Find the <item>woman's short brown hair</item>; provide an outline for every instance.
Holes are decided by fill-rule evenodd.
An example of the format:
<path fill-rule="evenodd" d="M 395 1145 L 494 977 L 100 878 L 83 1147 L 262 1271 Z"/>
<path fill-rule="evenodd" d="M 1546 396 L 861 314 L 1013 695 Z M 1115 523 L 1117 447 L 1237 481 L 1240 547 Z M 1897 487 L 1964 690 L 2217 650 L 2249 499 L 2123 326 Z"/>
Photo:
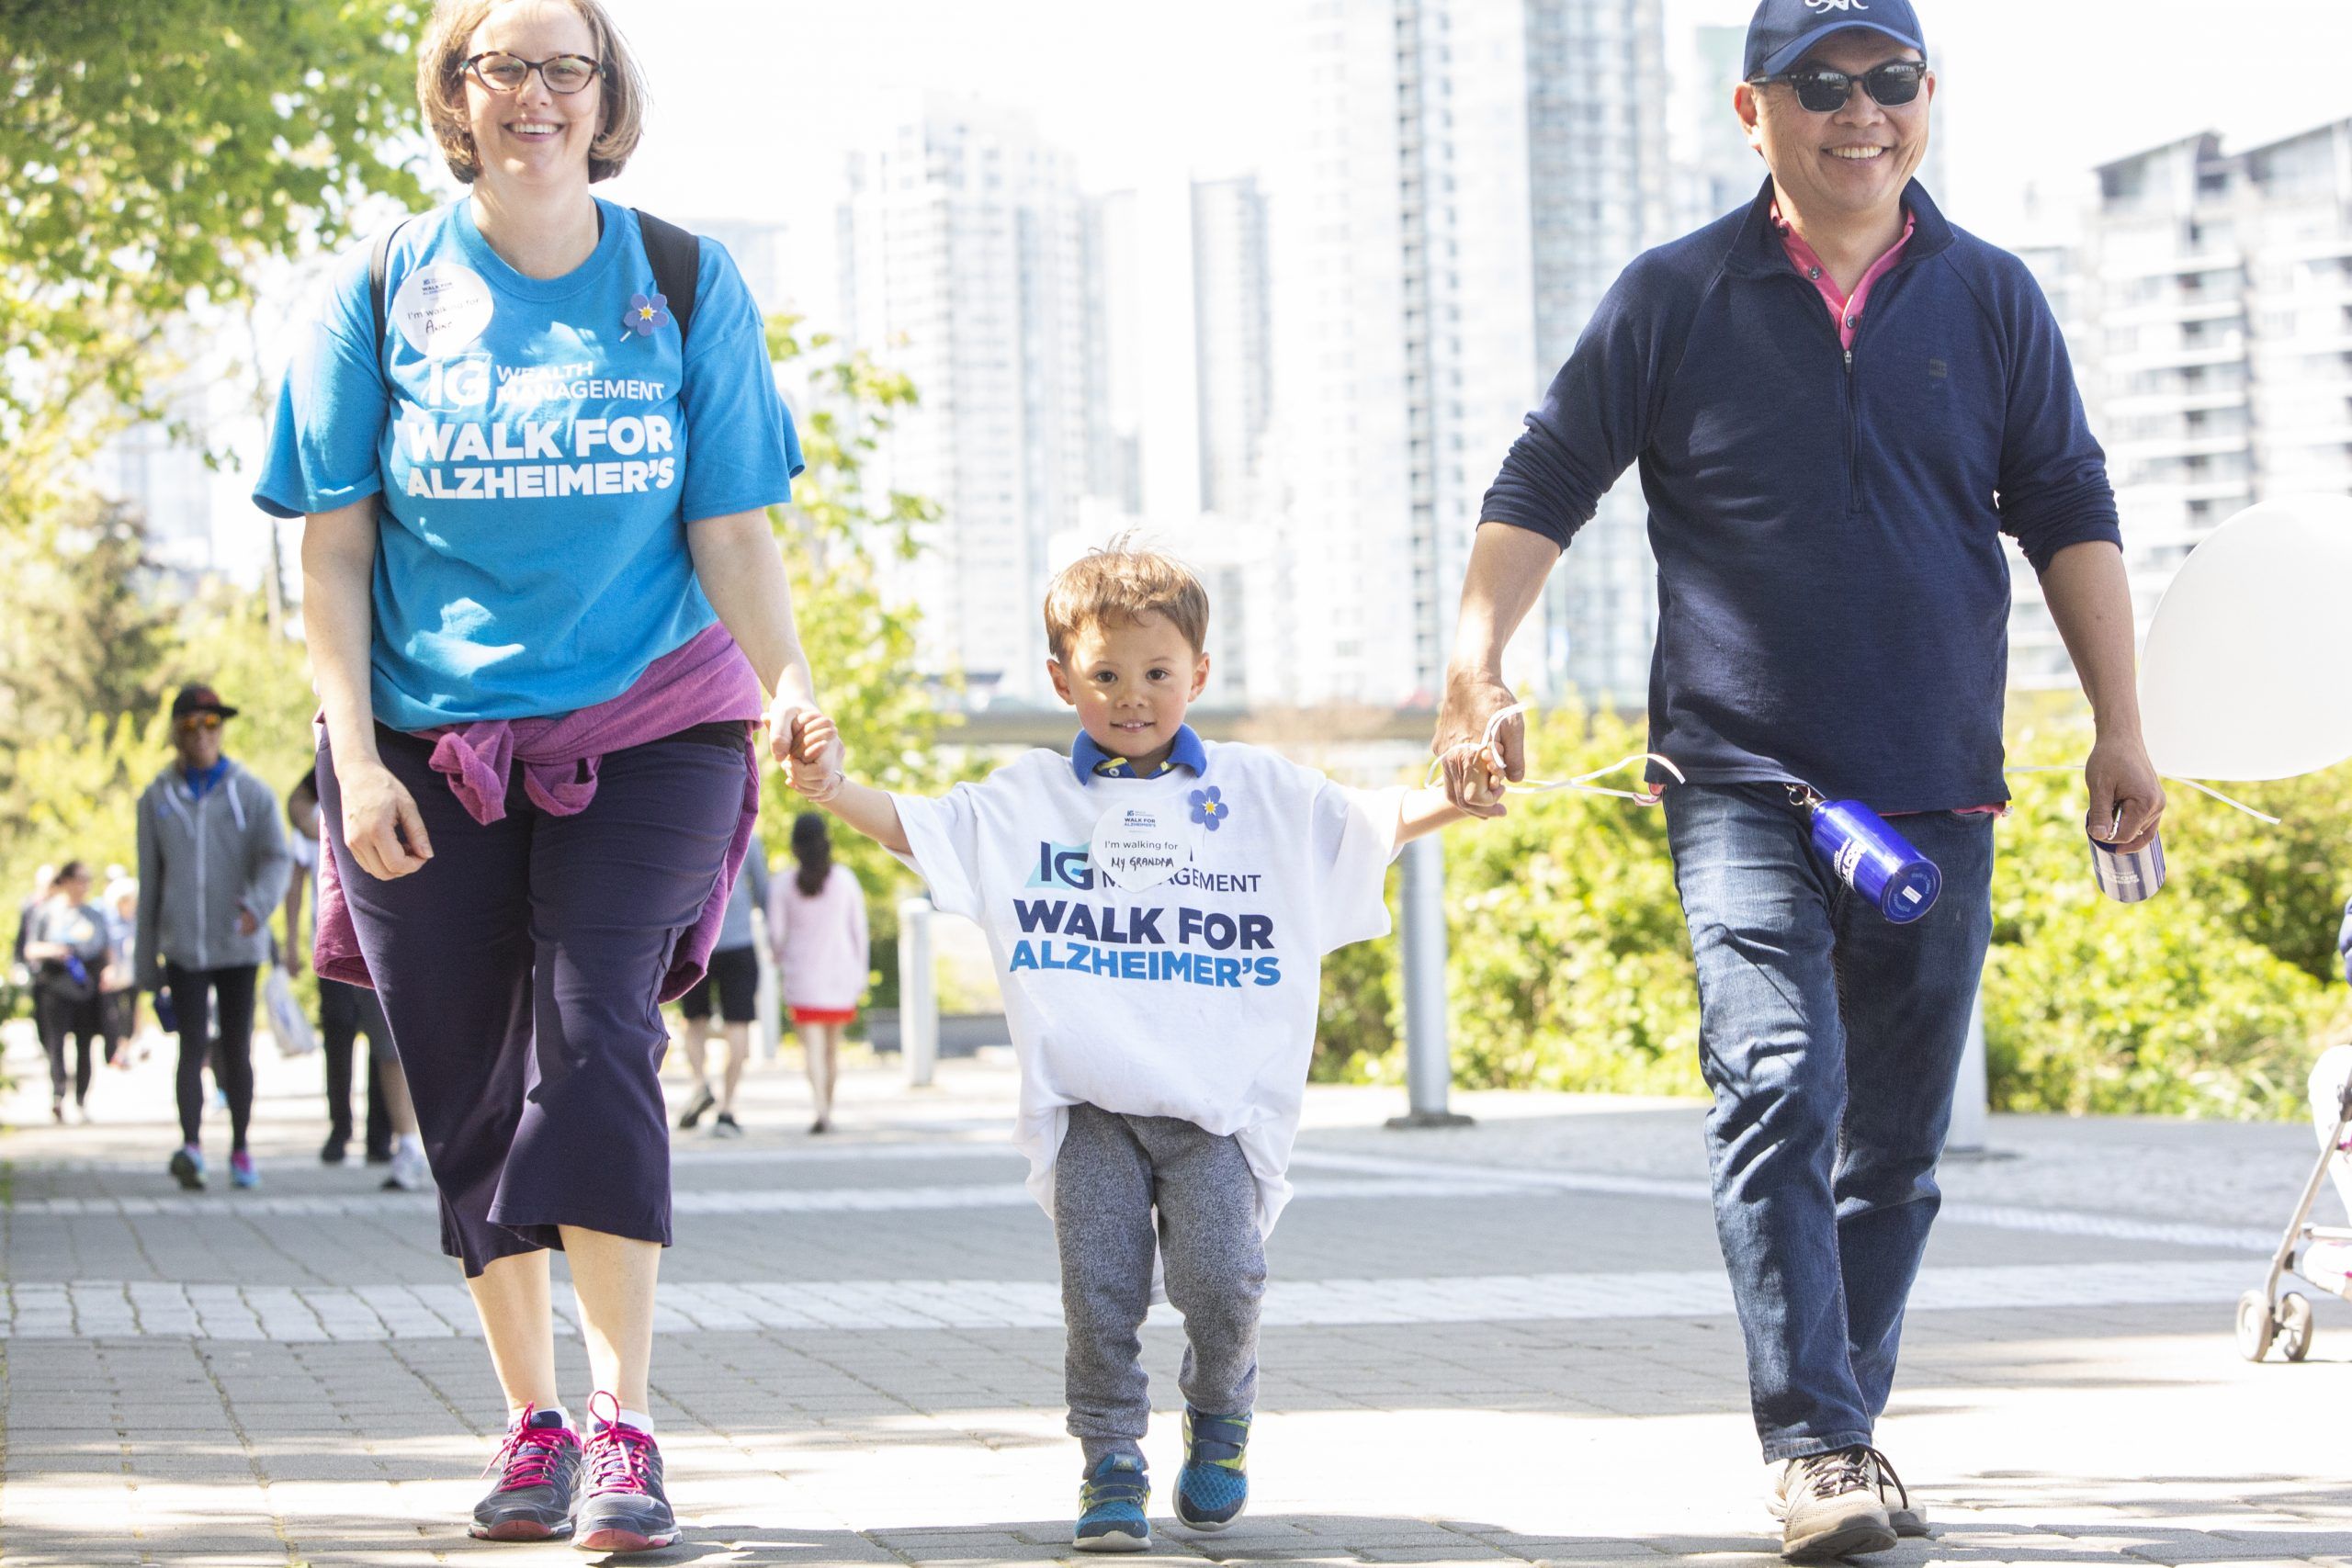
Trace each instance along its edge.
<path fill-rule="evenodd" d="M 464 65 L 472 35 L 493 10 L 514 0 L 437 0 L 418 51 L 417 90 L 426 124 L 453 175 L 469 186 L 481 169 L 466 111 Z M 605 68 L 601 82 L 603 121 L 588 157 L 592 183 L 618 175 L 639 141 L 646 92 L 639 68 L 599 0 L 555 0 L 572 8 L 587 25 L 594 39 L 594 51 Z"/>

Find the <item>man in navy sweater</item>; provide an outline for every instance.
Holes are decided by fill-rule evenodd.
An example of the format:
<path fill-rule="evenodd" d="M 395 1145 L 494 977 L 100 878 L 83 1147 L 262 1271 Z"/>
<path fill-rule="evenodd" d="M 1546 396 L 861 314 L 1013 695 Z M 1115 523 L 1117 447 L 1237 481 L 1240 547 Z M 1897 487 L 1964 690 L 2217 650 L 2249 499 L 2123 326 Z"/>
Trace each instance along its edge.
<path fill-rule="evenodd" d="M 1559 555 L 1624 468 L 1638 464 L 1658 567 L 1660 620 L 1649 694 L 1651 746 L 1688 775 L 1663 800 L 1699 979 L 1715 1213 L 1746 1341 L 1754 1411 L 1789 1557 L 1883 1551 L 1925 1520 L 1871 1441 L 1894 1377 L 1904 1308 L 1939 1201 L 1934 1175 L 1989 928 L 1994 822 L 2006 800 L 2001 737 L 2010 586 L 1999 535 L 2015 536 L 2038 575 L 2098 720 L 2086 776 L 2093 832 L 2133 849 L 2154 835 L 2165 801 L 2139 731 L 2132 616 L 2112 493 L 2051 312 L 2022 263 L 1948 223 L 1912 176 L 1926 149 L 1934 80 L 1908 0 L 1763 0 L 1754 15 L 1734 107 L 1772 176 L 1749 207 L 1635 260 L 1605 298 L 1484 500 L 1436 740 L 1458 803 L 1500 814 L 1468 750 L 1510 698 L 1500 656 Z M 1916 923 L 1892 925 L 1813 854 L 1805 803 L 1813 793 L 1867 803 L 1942 869 L 1941 901 Z M 1523 776 L 1523 729 L 1511 718 L 1498 731 L 1507 774 Z"/>

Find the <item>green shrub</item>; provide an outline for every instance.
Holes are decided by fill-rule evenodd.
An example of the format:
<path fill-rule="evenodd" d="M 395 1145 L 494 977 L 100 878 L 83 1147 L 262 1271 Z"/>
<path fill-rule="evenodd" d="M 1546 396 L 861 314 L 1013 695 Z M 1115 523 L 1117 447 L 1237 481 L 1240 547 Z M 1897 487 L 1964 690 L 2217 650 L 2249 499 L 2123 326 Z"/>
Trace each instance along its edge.
<path fill-rule="evenodd" d="M 2352 764 L 2296 780 L 2232 788 L 2231 794 L 2286 818 L 2274 829 L 2177 784 L 2168 786 L 2167 886 L 2155 900 L 2128 908 L 2104 898 L 2091 880 L 2079 765 L 2091 742 L 2087 718 L 2052 699 L 2020 699 L 2009 742 L 2013 763 L 2070 762 L 2064 770 L 2014 775 L 2015 809 L 2001 825 L 1984 996 L 1992 1101 L 2005 1110 L 2272 1118 L 2299 1116 L 2304 1077 L 2317 1050 L 2352 1032 L 2333 942 L 2352 874 Z M 1447 830 L 1448 989 L 1455 1081 L 1464 1087 L 1698 1093 L 1696 986 L 1659 811 L 1568 793 L 1515 798 L 1506 818 Z M 1326 966 L 1317 1076 L 1362 1080 L 1402 1077 L 1394 940 L 1342 949 Z M 1640 730 L 1618 719 L 1566 710 L 1544 717 L 1532 736 L 1532 772 L 1556 779 L 1603 765 L 1639 748 Z"/>
<path fill-rule="evenodd" d="M 1351 943 L 1326 955 L 1322 974 L 1320 1013 L 1311 1075 L 1319 1081 L 1350 1082 L 1385 1081 L 1401 1077 L 1399 993 L 1394 939 Z M 1388 894 L 1393 916 L 1396 909 L 1397 874 L 1391 869 Z"/>
<path fill-rule="evenodd" d="M 2301 780 L 2234 787 L 2232 794 L 2288 818 L 2275 829 L 2177 784 L 2167 785 L 2166 887 L 2143 905 L 2120 906 L 2098 894 L 2089 876 L 2077 772 L 2036 773 L 2013 778 L 2013 814 L 2004 824 L 1994 892 L 1995 938 L 1984 980 L 1988 1064 L 1994 1104 L 2007 1110 L 2262 1118 L 2299 1115 L 2302 1083 L 2337 1003 L 2326 986 L 2344 878 L 2352 874 L 2352 770 L 2338 769 Z M 2012 755 L 2022 761 L 2084 755 L 2089 728 L 2078 720 L 2023 728 L 2012 737 Z M 2333 840 L 2335 863 L 2321 851 Z"/>
<path fill-rule="evenodd" d="M 1456 1081 L 1468 1088 L 1535 1088 L 1649 1093 L 1697 1092 L 1697 1004 L 1691 966 L 1659 812 L 1619 801 L 1564 792 L 1516 798 L 1504 819 L 1453 828 L 1445 833 L 1449 1017 Z M 1318 1077 L 1400 1077 L 1401 1064 L 1386 1061 L 1402 1032 L 1392 940 L 1340 950 L 1326 966 Z M 1543 717 L 1531 736 L 1534 770 L 1547 778 L 1580 774 L 1640 749 L 1640 731 L 1619 718 L 1568 709 Z M 1628 769 L 1623 787 L 1638 787 L 1639 771 Z"/>

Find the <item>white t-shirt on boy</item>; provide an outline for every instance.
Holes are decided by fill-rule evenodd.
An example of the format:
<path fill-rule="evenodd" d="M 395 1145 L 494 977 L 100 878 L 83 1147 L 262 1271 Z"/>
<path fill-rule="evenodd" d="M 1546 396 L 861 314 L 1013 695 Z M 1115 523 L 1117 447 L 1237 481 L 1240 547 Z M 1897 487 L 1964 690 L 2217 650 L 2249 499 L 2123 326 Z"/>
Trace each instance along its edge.
<path fill-rule="evenodd" d="M 981 924 L 997 964 L 1021 1077 L 1015 1141 L 1031 1160 L 1029 1190 L 1051 1213 L 1055 1158 L 1075 1102 L 1121 1113 L 1177 1117 L 1238 1142 L 1255 1176 L 1261 1229 L 1270 1230 L 1292 1191 L 1286 1179 L 1316 1031 L 1321 956 L 1341 945 L 1385 934 L 1385 869 L 1395 853 L 1401 791 L 1356 791 L 1253 745 L 1194 741 L 1187 731 L 1178 750 L 1200 746 L 1204 770 L 1172 769 L 1152 779 L 1084 776 L 1070 756 L 1034 750 L 979 783 L 958 784 L 944 796 L 894 795 L 911 851 L 904 859 L 926 880 L 937 907 Z M 1095 870 L 1093 844 L 1116 859 L 1124 839 L 1136 862 L 1149 863 L 1153 841 L 1172 845 L 1175 863 L 1125 872 L 1124 887 Z"/>

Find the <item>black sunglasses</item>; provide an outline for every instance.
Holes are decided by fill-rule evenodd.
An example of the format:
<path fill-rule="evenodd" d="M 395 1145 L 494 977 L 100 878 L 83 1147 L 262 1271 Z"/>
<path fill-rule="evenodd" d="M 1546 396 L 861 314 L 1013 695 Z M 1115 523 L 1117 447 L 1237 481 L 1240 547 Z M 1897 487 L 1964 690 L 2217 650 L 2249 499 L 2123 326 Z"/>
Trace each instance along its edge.
<path fill-rule="evenodd" d="M 1754 78 L 1749 85 L 1757 87 L 1772 81 L 1783 81 L 1792 87 L 1802 107 L 1815 113 L 1834 113 L 1846 106 L 1857 83 L 1882 107 L 1900 107 L 1916 101 L 1929 67 L 1922 61 L 1896 61 L 1884 63 L 1859 75 L 1826 68 L 1804 68 L 1777 77 Z"/>

